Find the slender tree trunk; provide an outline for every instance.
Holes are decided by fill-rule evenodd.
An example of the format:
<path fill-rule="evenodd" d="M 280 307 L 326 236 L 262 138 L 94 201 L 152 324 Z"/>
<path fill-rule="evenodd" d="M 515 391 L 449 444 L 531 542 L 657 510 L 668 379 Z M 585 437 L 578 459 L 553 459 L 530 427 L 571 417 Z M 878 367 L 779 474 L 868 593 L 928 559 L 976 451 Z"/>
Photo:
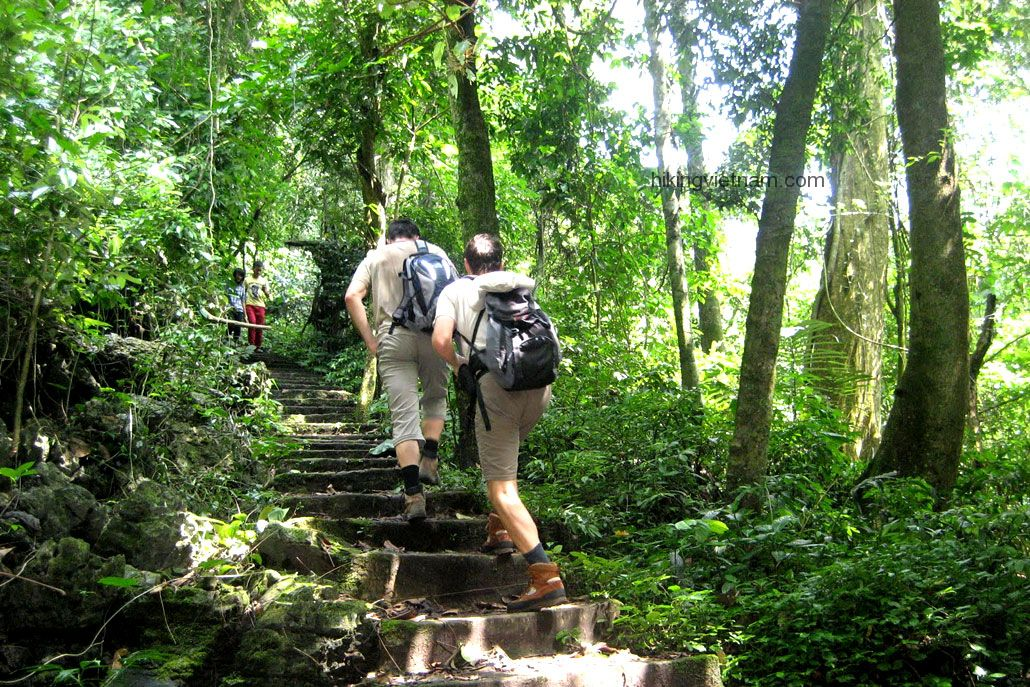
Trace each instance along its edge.
<path fill-rule="evenodd" d="M 687 154 L 687 173 L 692 176 L 706 174 L 702 145 L 704 140 L 699 111 L 695 56 L 698 42 L 696 22 L 687 21 L 681 2 L 669 14 L 670 29 L 678 55 L 677 63 L 683 113 L 683 125 L 679 130 L 680 143 Z M 699 203 L 700 197 L 694 199 L 685 191 L 689 206 L 683 208 L 690 219 L 690 231 L 698 305 L 698 328 L 700 332 L 699 344 L 707 354 L 715 343 L 722 340 L 724 331 L 720 300 L 712 285 L 712 277 L 718 256 L 712 255 L 710 248 L 714 243 L 715 228 Z"/>
<path fill-rule="evenodd" d="M 985 300 L 984 314 L 976 346 L 970 358 L 969 383 L 969 411 L 968 416 L 969 426 L 979 448 L 980 445 L 980 425 L 978 413 L 978 399 L 977 382 L 978 376 L 986 359 L 986 355 L 995 337 L 996 325 L 997 296 L 993 293 L 987 293 Z"/>
<path fill-rule="evenodd" d="M 666 237 L 666 257 L 671 287 L 680 372 L 680 387 L 686 389 L 697 389 L 699 379 L 694 354 L 691 320 L 691 312 L 683 246 L 680 196 L 674 188 L 663 186 L 661 190 L 662 208 Z M 660 177 L 665 178 L 670 170 L 666 161 L 666 149 L 671 143 L 672 126 L 667 100 L 667 87 L 664 61 L 660 53 L 659 32 L 659 20 L 654 0 L 644 0 L 645 24 L 650 51 L 649 68 L 653 84 L 652 90 L 654 105 L 653 127 Z"/>
<path fill-rule="evenodd" d="M 943 497 L 954 487 L 962 448 L 969 389 L 968 319 L 969 307 L 958 187 L 946 100 L 946 71 L 938 0 L 895 0 L 897 79 L 897 107 L 905 156 L 911 232 L 911 294 L 910 349 L 906 367 L 895 390 L 895 400 L 887 421 L 881 445 L 867 471 L 867 475 L 895 471 L 904 476 L 923 476 Z"/>
<path fill-rule="evenodd" d="M 359 127 L 359 145 L 355 159 L 365 210 L 365 224 L 363 228 L 366 240 L 373 246 L 386 231 L 386 195 L 376 158 L 376 141 L 383 127 L 381 104 L 383 82 L 385 77 L 383 65 L 378 62 L 379 56 L 378 44 L 380 24 L 378 14 L 369 14 L 359 37 L 362 55 L 368 70 L 366 83 L 368 87 L 359 103 L 360 122 Z"/>
<path fill-rule="evenodd" d="M 449 57 L 449 62 L 457 62 L 451 74 L 457 83 L 451 91 L 452 118 L 458 150 L 458 189 L 456 203 L 465 241 L 480 232 L 499 234 L 499 225 L 496 210 L 496 193 L 488 131 L 479 100 L 476 79 L 475 47 L 476 43 L 474 7 L 474 0 L 449 0 L 449 4 L 459 7 L 463 14 L 448 33 L 448 44 L 452 55 L 456 48 L 461 47 L 460 62 Z M 479 463 L 475 434 L 474 413 L 471 398 L 455 385 L 459 417 L 459 428 L 455 459 L 458 464 L 467 467 Z"/>
<path fill-rule="evenodd" d="M 891 251 L 894 263 L 894 282 L 891 288 L 892 293 L 889 307 L 895 320 L 897 332 L 897 375 L 899 379 L 904 372 L 907 356 L 908 328 L 908 301 L 907 268 L 909 257 L 907 234 L 898 221 L 897 204 L 891 204 L 890 213 Z"/>
<path fill-rule="evenodd" d="M 755 267 L 752 281 L 733 439 L 731 443 L 728 470 L 728 483 L 731 488 L 757 483 L 765 477 L 767 470 L 767 452 L 772 412 L 772 398 L 786 283 L 788 251 L 796 217 L 799 189 L 784 182 L 785 178 L 802 176 L 805 165 L 805 147 L 830 21 L 831 0 L 809 0 L 801 4 L 794 51 L 787 79 L 777 105 L 770 152 L 769 175 L 773 181 L 766 193 L 759 222 Z"/>
<path fill-rule="evenodd" d="M 19 449 L 22 430 L 26 388 L 35 353 L 39 319 L 39 313 L 44 295 L 49 288 L 52 281 L 49 277 L 37 280 L 30 313 L 24 353 L 19 371 L 16 391 L 12 433 L 11 456 L 16 455 Z M 56 223 L 52 225 L 42 258 L 42 264 L 49 266 L 52 257 Z"/>
<path fill-rule="evenodd" d="M 860 21 L 854 26 L 855 42 L 862 47 L 860 55 L 846 57 L 853 70 L 851 76 L 862 112 L 868 113 L 856 127 L 850 127 L 833 158 L 834 202 L 833 222 L 826 241 L 822 277 L 814 306 L 813 319 L 828 325 L 814 332 L 807 368 L 817 378 L 819 387 L 860 435 L 847 449 L 853 458 L 870 459 L 880 439 L 880 409 L 882 401 L 881 360 L 886 292 L 886 275 L 890 237 L 887 196 L 888 171 L 886 134 L 881 83 L 885 81 L 881 40 L 885 30 L 878 14 L 880 0 L 856 0 L 854 10 Z"/>
<path fill-rule="evenodd" d="M 456 85 L 451 94 L 452 117 L 458 149 L 458 190 L 456 202 L 465 240 L 480 232 L 499 233 L 499 225 L 496 210 L 496 193 L 488 129 L 480 105 L 476 77 L 475 47 L 476 43 L 476 25 L 472 0 L 449 0 L 450 4 L 461 8 L 463 14 L 448 33 L 451 54 L 459 45 L 464 48 L 452 72 Z"/>

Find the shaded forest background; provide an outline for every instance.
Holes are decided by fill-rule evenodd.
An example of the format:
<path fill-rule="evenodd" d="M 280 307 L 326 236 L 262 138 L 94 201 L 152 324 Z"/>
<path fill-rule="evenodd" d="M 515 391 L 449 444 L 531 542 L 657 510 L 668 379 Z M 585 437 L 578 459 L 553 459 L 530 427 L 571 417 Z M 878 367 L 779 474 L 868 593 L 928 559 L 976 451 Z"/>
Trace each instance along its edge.
<path fill-rule="evenodd" d="M 0 0 L 0 218 L 0 412 L 7 430 L 0 461 L 0 631 L 5 645 L 16 646 L 48 617 L 23 608 L 31 562 L 69 533 L 109 557 L 126 547 L 90 516 L 140 498 L 140 484 L 176 487 L 176 512 L 237 529 L 194 527 L 193 559 L 139 561 L 140 570 L 194 570 L 198 577 L 260 568 L 238 534 L 276 507 L 265 478 L 285 449 L 267 438 L 279 430 L 267 383 L 199 309 L 223 310 L 230 271 L 263 258 L 272 282 L 270 349 L 304 362 L 360 395 L 369 417 L 385 422 L 372 365 L 345 317 L 342 295 L 350 274 L 391 217 L 408 216 L 456 258 L 470 234 L 495 230 L 507 245 L 509 266 L 536 277 L 542 304 L 559 326 L 565 357 L 553 405 L 526 447 L 522 476 L 531 511 L 560 525 L 570 541 L 560 560 L 585 586 L 624 602 L 618 632 L 637 650 L 718 652 L 727 682 L 745 684 L 1018 684 L 1030 678 L 1030 543 L 1027 258 L 1026 116 L 1030 18 L 1023 4 L 1006 0 L 758 2 L 691 0 L 624 2 L 367 2 Z M 469 437 L 455 417 L 445 438 L 449 484 L 477 484 Z M 666 173 L 771 178 L 775 183 L 677 188 L 654 183 Z M 61 640 L 84 647 L 110 609 L 98 604 Z M 617 73 L 643 96 L 632 112 L 620 105 Z M 5 670 L 46 658 L 7 654 Z M 52 529 L 39 514 L 69 511 Z M 130 531 L 155 534 L 157 516 Z M 784 183 L 806 173 L 814 189 Z"/>

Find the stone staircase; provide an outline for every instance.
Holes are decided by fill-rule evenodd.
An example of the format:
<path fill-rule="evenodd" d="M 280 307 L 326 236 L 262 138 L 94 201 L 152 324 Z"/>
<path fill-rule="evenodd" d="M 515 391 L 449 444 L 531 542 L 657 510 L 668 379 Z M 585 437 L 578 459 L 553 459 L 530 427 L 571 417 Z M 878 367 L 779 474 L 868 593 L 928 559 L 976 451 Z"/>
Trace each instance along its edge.
<path fill-rule="evenodd" d="M 526 565 L 520 555 L 497 557 L 477 553 L 485 534 L 487 504 L 483 494 L 427 487 L 428 518 L 420 524 L 409 524 L 399 517 L 404 503 L 395 458 L 375 458 L 368 452 L 382 440 L 373 427 L 353 421 L 354 399 L 293 362 L 262 356 L 278 386 L 276 394 L 293 432 L 286 438 L 303 446 L 277 468 L 272 487 L 284 493 L 283 501 L 296 515 L 311 516 L 315 528 L 355 547 L 347 566 L 334 566 L 331 561 L 297 558 L 297 569 L 324 575 L 345 575 L 348 594 L 369 604 L 370 613 L 362 621 L 375 627 L 362 655 L 371 659 L 364 681 L 369 684 L 444 686 L 473 684 L 501 687 L 632 687 L 637 686 L 716 687 L 721 685 L 718 661 L 714 656 L 690 656 L 666 659 L 644 659 L 604 645 L 617 611 L 614 603 L 578 600 L 572 595 L 585 591 L 568 588 L 571 603 L 537 612 L 506 614 L 501 598 L 523 590 Z M 447 471 L 446 455 L 440 470 Z"/>

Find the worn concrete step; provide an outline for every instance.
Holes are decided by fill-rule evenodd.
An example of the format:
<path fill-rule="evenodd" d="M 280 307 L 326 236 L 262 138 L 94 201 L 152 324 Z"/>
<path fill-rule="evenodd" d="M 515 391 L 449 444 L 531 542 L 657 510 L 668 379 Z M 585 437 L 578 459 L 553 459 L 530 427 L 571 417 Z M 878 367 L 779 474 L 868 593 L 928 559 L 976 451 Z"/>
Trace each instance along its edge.
<path fill-rule="evenodd" d="M 474 553 L 372 551 L 357 557 L 352 561 L 351 578 L 355 583 L 354 593 L 356 597 L 367 600 L 384 599 L 390 603 L 406 599 L 429 598 L 445 608 L 470 608 L 475 601 L 500 603 L 503 596 L 521 593 L 527 585 L 526 563 L 520 555 L 496 556 Z M 485 531 L 479 531 L 480 542 L 485 536 Z"/>
<path fill-rule="evenodd" d="M 301 432 L 291 433 L 285 436 L 303 441 L 306 448 L 330 448 L 345 444 L 367 444 L 373 447 L 378 446 L 382 440 L 376 432 L 343 432 L 334 435 L 320 434 L 305 434 Z"/>
<path fill-rule="evenodd" d="M 333 400 L 306 400 L 301 403 L 292 402 L 294 401 L 287 399 L 279 402 L 283 405 L 283 413 L 287 415 L 295 415 L 335 413 L 343 414 L 344 413 L 353 414 L 356 406 L 351 402 L 347 400 L 331 401 Z"/>
<path fill-rule="evenodd" d="M 464 552 L 477 551 L 485 537 L 486 517 L 428 518 L 420 522 L 408 523 L 399 516 L 391 518 L 348 518 L 327 520 L 320 527 L 347 541 L 362 541 L 379 548 L 387 542 L 409 551 L 426 552 L 455 551 Z"/>
<path fill-rule="evenodd" d="M 422 687 L 495 687 L 722 687 L 718 657 L 711 655 L 697 655 L 664 660 L 642 658 L 624 651 L 607 656 L 598 654 L 542 656 L 510 660 L 505 671 L 485 669 L 462 671 L 436 676 L 381 676 L 372 684 L 415 685 Z"/>
<path fill-rule="evenodd" d="M 285 378 L 272 376 L 272 378 L 279 390 L 316 387 L 317 388 L 339 389 L 339 385 L 335 385 L 319 378 Z"/>
<path fill-rule="evenodd" d="M 375 458 L 369 454 L 368 449 L 361 445 L 354 445 L 356 446 L 340 448 L 331 446 L 327 448 L 309 447 L 303 447 L 293 452 L 287 459 L 305 460 L 310 459 L 352 459 Z M 395 461 L 393 456 L 384 456 L 381 458 L 388 458 Z"/>
<path fill-rule="evenodd" d="M 300 390 L 307 391 L 340 391 L 340 387 L 324 381 L 316 380 L 283 380 L 276 383 L 280 391 L 296 391 Z"/>
<path fill-rule="evenodd" d="M 366 433 L 313 434 L 299 433 L 284 435 L 284 439 L 300 442 L 306 447 L 315 448 L 351 448 L 357 446 L 367 446 L 372 449 L 380 443 L 382 439 L 372 434 Z"/>
<path fill-rule="evenodd" d="M 371 423 L 362 423 L 354 421 L 352 410 L 331 410 L 326 412 L 310 413 L 293 413 L 284 411 L 283 415 L 285 420 L 295 426 L 300 425 L 309 426 L 326 424 L 340 426 L 357 431 L 369 431 L 378 426 Z"/>
<path fill-rule="evenodd" d="M 286 417 L 292 436 L 299 436 L 308 435 L 316 437 L 326 435 L 354 434 L 369 437 L 364 433 L 374 431 L 379 427 L 371 423 L 356 423 L 352 421 L 343 421 L 342 417 L 332 422 L 313 422 L 293 421 L 293 417 Z"/>
<path fill-rule="evenodd" d="M 396 466 L 396 459 L 392 457 L 382 458 L 369 457 L 366 452 L 365 456 L 351 457 L 331 457 L 313 456 L 305 454 L 297 454 L 284 460 L 281 465 L 284 469 L 315 473 L 324 472 L 336 472 L 376 468 L 387 468 Z"/>
<path fill-rule="evenodd" d="M 319 525 L 320 529 L 329 532 L 346 541 L 355 542 L 360 541 L 380 548 L 387 542 L 408 551 L 424 552 L 443 551 L 466 552 L 477 552 L 485 537 L 486 517 L 480 516 L 471 517 L 459 512 L 451 517 L 430 517 L 424 520 L 409 523 L 400 516 L 379 518 L 356 518 L 328 519 Z M 567 537 L 555 525 L 537 523 L 541 541 L 567 544 Z"/>
<path fill-rule="evenodd" d="M 260 362 L 264 363 L 270 372 L 281 371 L 311 372 L 308 368 L 304 367 L 297 363 L 285 358 L 273 359 L 260 355 L 252 356 L 245 362 Z"/>
<path fill-rule="evenodd" d="M 300 515 L 319 516 L 326 518 L 386 518 L 396 516 L 403 511 L 404 499 L 401 493 L 339 493 L 335 494 L 296 494 L 284 496 L 284 503 Z M 452 517 L 459 512 L 467 514 L 484 514 L 487 510 L 485 499 L 479 495 L 464 491 L 430 491 L 426 491 L 428 513 L 433 517 Z"/>
<path fill-rule="evenodd" d="M 335 400 L 356 402 L 356 399 L 352 393 L 344 390 L 331 388 L 329 389 L 316 389 L 312 390 L 300 389 L 283 389 L 273 390 L 272 397 L 281 401 L 312 401 Z"/>
<path fill-rule="evenodd" d="M 329 384 L 322 375 L 312 374 L 282 374 L 277 371 L 273 371 L 270 376 L 282 387 L 291 385 L 297 383 Z"/>
<path fill-rule="evenodd" d="M 570 603 L 533 612 L 446 617 L 417 621 L 383 621 L 380 626 L 381 654 L 380 669 L 386 672 L 424 673 L 433 670 L 434 664 L 447 665 L 463 650 L 467 653 L 484 654 L 497 645 L 511 658 L 554 655 L 576 649 L 581 644 L 595 644 L 608 636 L 617 611 L 614 602 L 597 603 Z"/>
<path fill-rule="evenodd" d="M 400 471 L 394 467 L 371 468 L 333 472 L 303 472 L 292 470 L 278 474 L 273 483 L 276 488 L 282 490 L 292 490 L 323 493 L 334 491 L 359 492 L 364 491 L 380 491 L 393 489 L 400 484 Z"/>

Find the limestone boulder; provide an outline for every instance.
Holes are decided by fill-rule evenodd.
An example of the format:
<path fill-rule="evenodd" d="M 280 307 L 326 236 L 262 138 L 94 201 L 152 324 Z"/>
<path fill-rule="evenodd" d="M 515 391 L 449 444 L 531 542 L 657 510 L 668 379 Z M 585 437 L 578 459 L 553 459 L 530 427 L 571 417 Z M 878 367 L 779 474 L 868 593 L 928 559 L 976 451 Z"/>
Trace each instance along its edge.
<path fill-rule="evenodd" d="M 185 521 L 182 501 L 173 490 L 150 480 L 142 480 L 129 495 L 110 506 L 110 517 L 98 539 L 97 551 L 105 555 L 124 555 L 126 560 L 135 567 L 150 570 L 187 567 L 190 559 L 190 547 L 182 535 L 182 526 Z"/>

